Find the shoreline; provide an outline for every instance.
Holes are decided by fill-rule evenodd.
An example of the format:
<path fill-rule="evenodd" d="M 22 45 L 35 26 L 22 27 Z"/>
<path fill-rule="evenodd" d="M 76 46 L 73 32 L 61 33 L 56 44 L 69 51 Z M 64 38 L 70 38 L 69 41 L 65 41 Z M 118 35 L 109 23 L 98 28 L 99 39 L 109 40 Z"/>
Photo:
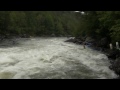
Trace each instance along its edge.
<path fill-rule="evenodd" d="M 95 46 L 94 41 L 93 43 L 85 42 L 84 40 L 73 38 L 71 38 L 69 39 L 64 42 L 69 42 L 74 43 L 78 45 L 84 45 L 90 47 L 91 49 L 99 51 L 103 53 L 107 56 L 109 61 L 111 65 L 110 64 L 109 69 L 114 71 L 117 76 L 118 74 L 118 78 L 112 78 L 115 79 L 120 79 L 120 50 L 113 48 L 115 49 L 110 50 L 110 49 L 98 46 Z"/>

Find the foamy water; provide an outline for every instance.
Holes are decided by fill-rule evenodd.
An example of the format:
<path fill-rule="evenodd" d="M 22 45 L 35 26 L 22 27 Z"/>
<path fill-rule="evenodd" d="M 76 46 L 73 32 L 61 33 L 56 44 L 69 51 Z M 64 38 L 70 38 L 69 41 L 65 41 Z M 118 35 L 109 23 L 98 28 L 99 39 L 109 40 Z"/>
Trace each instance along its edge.
<path fill-rule="evenodd" d="M 19 43 L 17 46 L 4 48 L 0 48 L 0 79 L 107 79 L 116 78 L 117 76 L 115 73 L 108 68 L 110 64 L 107 57 L 103 54 L 99 52 L 91 50 L 92 49 L 86 48 L 88 49 L 83 49 L 83 46 L 72 44 L 74 43 L 70 43 L 64 42 L 67 38 L 33 38 L 29 39 L 16 39 L 17 43 Z"/>

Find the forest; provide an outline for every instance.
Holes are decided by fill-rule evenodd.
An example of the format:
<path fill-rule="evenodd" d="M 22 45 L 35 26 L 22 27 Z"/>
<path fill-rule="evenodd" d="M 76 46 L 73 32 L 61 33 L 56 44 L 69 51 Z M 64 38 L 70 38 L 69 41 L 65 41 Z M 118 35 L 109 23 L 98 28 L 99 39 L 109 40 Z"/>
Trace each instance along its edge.
<path fill-rule="evenodd" d="M 76 13 L 72 11 L 1 11 L 0 14 L 0 35 L 3 36 L 21 36 L 25 35 L 32 36 L 65 36 L 69 35 L 74 36 L 74 32 L 78 29 L 79 23 L 80 20 L 78 19 Z"/>
<path fill-rule="evenodd" d="M 76 37 L 83 36 L 90 36 L 98 40 L 102 39 L 100 38 L 104 38 L 106 37 L 110 44 L 111 42 L 114 43 L 117 41 L 119 42 L 120 40 L 120 11 L 85 11 L 84 15 L 81 14 L 80 24 L 78 25 L 80 25 L 78 31 L 76 33 Z"/>
<path fill-rule="evenodd" d="M 81 11 L 76 13 L 73 11 L 0 11 L 0 36 L 25 36 L 23 35 L 32 36 L 69 36 L 82 37 L 89 36 L 97 39 L 98 40 L 102 38 L 107 37 L 107 38 L 109 41 L 110 42 L 120 41 L 120 11 Z M 83 12 L 85 13 L 80 13 Z"/>

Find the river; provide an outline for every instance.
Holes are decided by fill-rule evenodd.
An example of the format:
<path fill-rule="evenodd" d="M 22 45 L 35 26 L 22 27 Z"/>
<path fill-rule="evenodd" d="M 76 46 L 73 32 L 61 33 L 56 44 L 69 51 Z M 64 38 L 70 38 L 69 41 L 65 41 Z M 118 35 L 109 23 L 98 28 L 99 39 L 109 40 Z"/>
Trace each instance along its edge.
<path fill-rule="evenodd" d="M 95 51 L 89 48 L 83 49 L 83 46 L 74 44 L 73 43 L 63 42 L 68 39 L 66 38 L 38 38 L 22 39 L 18 39 L 20 38 L 13 40 L 18 44 L 14 46 L 0 47 L 0 79 L 109 79 L 116 78 L 117 76 L 113 71 L 109 69 L 109 66 L 110 64 L 107 57 L 103 54 L 97 51 Z"/>

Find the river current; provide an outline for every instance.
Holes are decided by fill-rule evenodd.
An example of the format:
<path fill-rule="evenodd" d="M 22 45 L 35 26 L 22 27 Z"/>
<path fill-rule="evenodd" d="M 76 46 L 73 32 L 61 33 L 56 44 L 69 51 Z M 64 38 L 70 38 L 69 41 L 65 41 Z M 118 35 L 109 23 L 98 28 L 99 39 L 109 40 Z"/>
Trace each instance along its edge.
<path fill-rule="evenodd" d="M 83 49 L 83 46 L 74 44 L 73 43 L 63 42 L 68 39 L 66 38 L 35 38 L 23 39 L 17 38 L 19 39 L 13 39 L 17 45 L 11 46 L 7 45 L 9 46 L 4 47 L 0 47 L 0 79 L 109 79 L 116 78 L 117 76 L 113 71 L 109 69 L 109 66 L 110 64 L 108 60 L 107 56 L 97 51 L 95 51 L 87 47 L 86 49 Z M 6 43 L 8 42 L 3 42 Z"/>

